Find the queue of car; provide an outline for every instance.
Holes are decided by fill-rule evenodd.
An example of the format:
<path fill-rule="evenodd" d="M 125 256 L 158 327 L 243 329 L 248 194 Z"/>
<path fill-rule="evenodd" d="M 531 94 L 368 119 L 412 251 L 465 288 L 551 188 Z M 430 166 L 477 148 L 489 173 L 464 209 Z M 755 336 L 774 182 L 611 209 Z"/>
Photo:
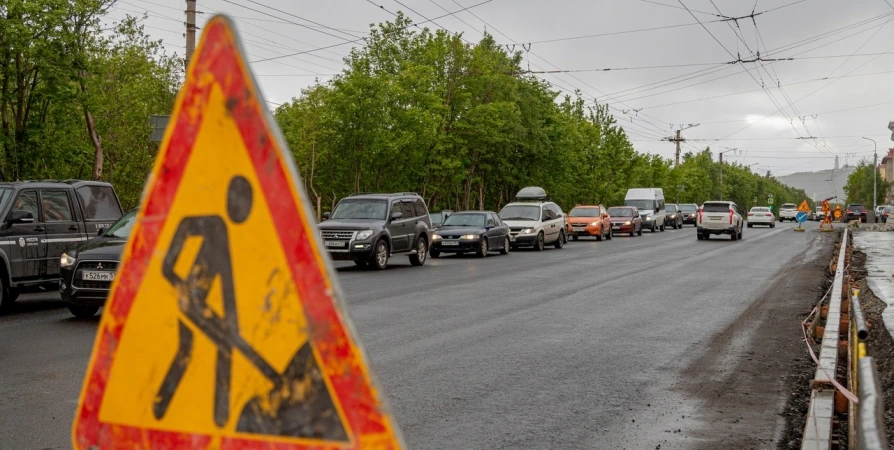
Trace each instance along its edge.
<path fill-rule="evenodd" d="M 566 215 L 556 203 L 550 201 L 542 187 L 527 187 L 518 192 L 514 200 L 499 211 L 451 211 L 429 212 L 423 198 L 415 193 L 362 193 L 346 197 L 317 225 L 324 248 L 333 260 L 354 262 L 357 266 L 385 269 L 393 256 L 405 255 L 413 266 L 423 266 L 429 256 L 437 258 L 444 254 L 472 254 L 482 258 L 494 253 L 506 255 L 515 249 L 528 247 L 540 252 L 550 245 L 560 250 L 571 239 L 592 238 L 598 241 L 611 239 L 617 235 L 641 236 L 646 228 L 654 233 L 691 224 L 696 227 L 699 241 L 720 234 L 730 235 L 733 240 L 741 239 L 744 221 L 734 202 L 706 202 L 700 207 L 695 204 L 665 204 L 663 190 L 655 188 L 629 189 L 623 205 L 607 207 L 601 204 L 576 206 Z M 0 211 L 6 219 L 0 229 L 0 256 L 0 309 L 12 303 L 20 293 L 56 284 L 71 313 L 78 317 L 92 317 L 104 303 L 115 277 L 120 258 L 137 216 L 137 209 L 124 213 L 113 189 L 108 183 L 69 180 L 64 182 L 21 182 L 0 184 Z M 748 213 L 748 227 L 759 223 L 775 227 L 773 212 L 766 207 L 755 207 Z M 886 219 L 891 209 L 888 205 L 879 216 Z"/>

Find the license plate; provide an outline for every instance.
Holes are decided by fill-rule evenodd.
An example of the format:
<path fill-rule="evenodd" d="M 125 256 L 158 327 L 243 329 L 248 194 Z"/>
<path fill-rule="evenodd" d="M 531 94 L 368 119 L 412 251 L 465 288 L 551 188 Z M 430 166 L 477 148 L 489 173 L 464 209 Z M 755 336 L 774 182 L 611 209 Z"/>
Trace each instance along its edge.
<path fill-rule="evenodd" d="M 345 247 L 347 243 L 344 241 L 324 241 L 324 245 L 327 247 L 332 247 L 341 248 Z"/>
<path fill-rule="evenodd" d="M 611 227 L 614 229 L 620 229 L 622 225 L 616 224 Z"/>
<path fill-rule="evenodd" d="M 719 221 L 724 219 L 721 217 L 711 217 L 710 220 L 715 221 Z"/>
<path fill-rule="evenodd" d="M 442 246 L 458 246 L 460 242 L 456 241 L 442 241 Z"/>
<path fill-rule="evenodd" d="M 115 276 L 115 272 L 101 271 L 82 271 L 82 279 L 86 281 L 105 281 L 110 282 L 114 280 Z"/>

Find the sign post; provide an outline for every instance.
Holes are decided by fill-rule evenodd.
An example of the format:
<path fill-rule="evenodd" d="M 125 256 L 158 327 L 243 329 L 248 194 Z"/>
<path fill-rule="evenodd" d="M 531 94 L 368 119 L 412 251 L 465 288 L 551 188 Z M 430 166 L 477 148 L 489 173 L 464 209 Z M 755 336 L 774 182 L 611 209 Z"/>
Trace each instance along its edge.
<path fill-rule="evenodd" d="M 395 449 L 404 447 L 397 425 L 373 376 L 342 299 L 338 281 L 315 230 L 312 210 L 288 149 L 261 96 L 230 20 L 218 15 L 206 24 L 175 106 L 101 320 L 74 421 L 72 442 L 75 449 L 192 448 L 362 449 Z"/>

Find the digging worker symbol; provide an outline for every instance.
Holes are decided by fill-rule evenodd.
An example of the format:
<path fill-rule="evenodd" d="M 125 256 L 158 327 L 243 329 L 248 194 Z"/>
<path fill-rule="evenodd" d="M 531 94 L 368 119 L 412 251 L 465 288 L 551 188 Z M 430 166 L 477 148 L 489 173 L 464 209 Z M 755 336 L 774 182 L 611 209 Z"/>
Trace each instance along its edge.
<path fill-rule="evenodd" d="M 254 349 L 240 334 L 228 229 L 227 222 L 220 215 L 187 216 L 180 221 L 162 264 L 163 275 L 178 291 L 178 305 L 182 315 L 179 320 L 179 344 L 175 355 L 155 397 L 153 412 L 157 420 L 164 417 L 190 364 L 194 345 L 194 334 L 187 321 L 213 343 L 217 350 L 214 394 L 213 417 L 218 427 L 223 427 L 230 418 L 230 394 L 233 354 L 238 351 L 274 386 L 266 395 L 253 398 L 242 409 L 236 427 L 237 431 L 299 437 L 312 437 L 336 440 L 346 440 L 346 434 L 321 375 L 309 343 L 305 342 L 294 355 L 283 373 L 279 372 Z M 226 201 L 227 214 L 231 223 L 239 225 L 247 219 L 252 209 L 252 186 L 246 178 L 236 175 L 229 182 Z M 201 244 L 185 279 L 174 270 L 188 238 L 201 238 Z M 215 279 L 219 279 L 222 299 L 222 314 L 212 311 L 207 302 Z M 279 405 L 272 410 L 261 405 Z"/>

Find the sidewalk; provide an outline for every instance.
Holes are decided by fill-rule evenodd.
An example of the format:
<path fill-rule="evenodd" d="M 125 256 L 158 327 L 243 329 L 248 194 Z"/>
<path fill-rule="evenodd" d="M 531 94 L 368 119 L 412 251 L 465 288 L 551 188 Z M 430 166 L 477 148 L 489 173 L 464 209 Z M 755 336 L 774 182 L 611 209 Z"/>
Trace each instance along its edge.
<path fill-rule="evenodd" d="M 894 232 L 880 232 L 858 231 L 853 233 L 855 250 L 862 252 L 867 256 L 865 266 L 867 273 L 867 282 L 869 287 L 875 295 L 887 305 L 881 316 L 890 335 L 894 338 Z"/>

